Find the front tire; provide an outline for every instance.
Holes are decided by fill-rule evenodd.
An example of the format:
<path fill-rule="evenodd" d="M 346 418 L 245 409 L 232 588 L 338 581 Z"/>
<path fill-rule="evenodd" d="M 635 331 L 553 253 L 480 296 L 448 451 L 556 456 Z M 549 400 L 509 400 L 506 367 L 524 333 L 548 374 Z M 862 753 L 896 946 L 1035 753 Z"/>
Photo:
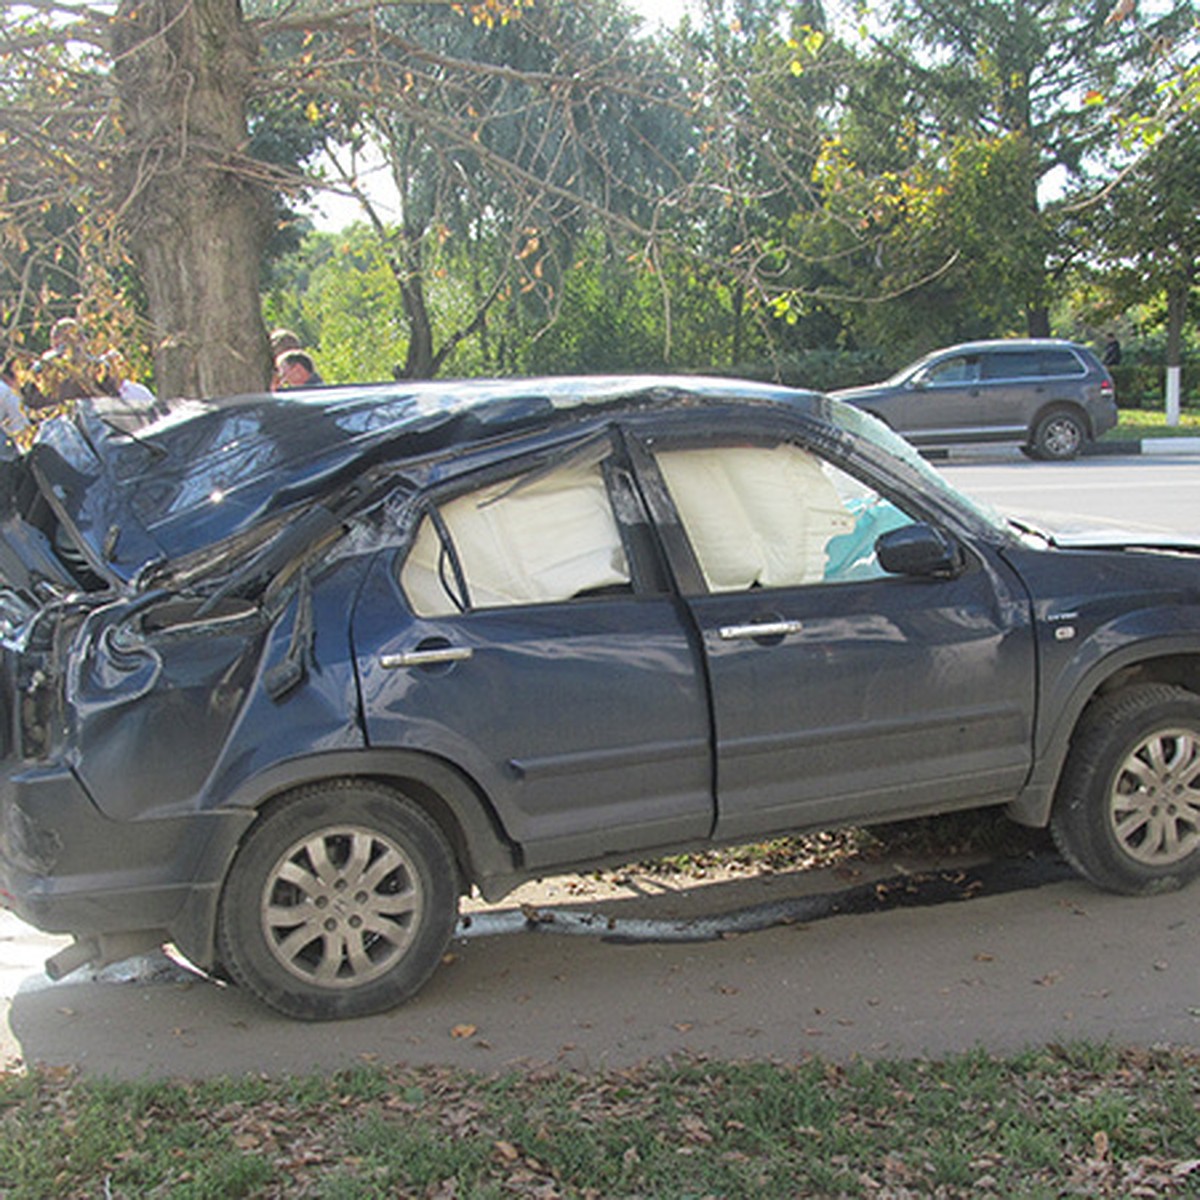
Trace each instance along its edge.
<path fill-rule="evenodd" d="M 1051 819 L 1051 830 L 1062 855 L 1083 875 L 1101 888 L 1125 894 L 1144 894 L 1174 890 L 1200 873 L 1200 697 L 1185 689 L 1163 684 L 1146 684 L 1127 688 L 1097 702 L 1085 713 L 1070 752 Z"/>
<path fill-rule="evenodd" d="M 413 995 L 437 967 L 456 922 L 458 889 L 455 859 L 443 832 L 423 810 L 388 787 L 371 782 L 343 780 L 306 787 L 267 813 L 251 830 L 232 865 L 222 897 L 218 923 L 218 952 L 233 979 L 283 1015 L 312 1021 L 359 1017 L 390 1009 Z"/>
<path fill-rule="evenodd" d="M 1087 430 L 1083 420 L 1079 415 L 1067 409 L 1055 409 L 1041 417 L 1034 428 L 1029 446 L 1032 456 L 1040 460 L 1057 461 L 1066 461 L 1076 457 L 1087 439 Z"/>

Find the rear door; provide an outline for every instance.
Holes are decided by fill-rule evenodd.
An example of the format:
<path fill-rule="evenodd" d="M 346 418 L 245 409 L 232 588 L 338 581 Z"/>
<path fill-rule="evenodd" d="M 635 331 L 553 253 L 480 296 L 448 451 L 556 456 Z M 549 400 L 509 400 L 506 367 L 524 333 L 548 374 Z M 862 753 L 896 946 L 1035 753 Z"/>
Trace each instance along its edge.
<path fill-rule="evenodd" d="M 1051 382 L 1044 374 L 1041 353 L 1035 349 L 1006 349 L 986 352 L 982 357 L 982 377 L 983 403 L 990 427 L 997 432 L 1019 437 L 1026 433 L 1037 414 L 1052 397 Z"/>
<path fill-rule="evenodd" d="M 354 613 L 352 629 L 370 745 L 423 751 L 458 766 L 487 794 L 509 835 L 524 847 L 526 865 L 559 864 L 674 845 L 708 836 L 714 817 L 707 695 L 701 663 L 689 623 L 668 590 L 630 475 L 606 443 L 551 467 L 541 463 L 427 499 L 414 539 L 403 554 L 378 556 Z"/>

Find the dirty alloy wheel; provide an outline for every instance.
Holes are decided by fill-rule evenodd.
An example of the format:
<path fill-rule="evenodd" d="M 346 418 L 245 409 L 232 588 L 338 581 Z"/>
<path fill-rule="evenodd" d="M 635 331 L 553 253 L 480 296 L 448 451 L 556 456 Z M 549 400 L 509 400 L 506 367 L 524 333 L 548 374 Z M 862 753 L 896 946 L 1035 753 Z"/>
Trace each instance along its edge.
<path fill-rule="evenodd" d="M 1079 453 L 1086 439 L 1087 433 L 1082 418 L 1066 409 L 1057 409 L 1046 414 L 1037 423 L 1030 443 L 1033 456 L 1041 460 L 1063 461 L 1075 458 Z"/>
<path fill-rule="evenodd" d="M 1084 716 L 1065 767 L 1050 825 L 1061 852 L 1084 876 L 1105 889 L 1130 894 L 1173 890 L 1200 873 L 1200 697 L 1184 689 L 1164 684 L 1146 684 L 1127 688 L 1097 702 Z"/>
<path fill-rule="evenodd" d="M 362 1016 L 387 1010 L 413 995 L 435 970 L 456 922 L 458 889 L 454 856 L 440 828 L 423 810 L 391 789 L 369 782 L 343 780 L 306 787 L 274 807 L 254 826 L 234 860 L 221 901 L 218 932 L 219 954 L 233 978 L 278 1012 L 301 1019 L 322 1020 Z"/>

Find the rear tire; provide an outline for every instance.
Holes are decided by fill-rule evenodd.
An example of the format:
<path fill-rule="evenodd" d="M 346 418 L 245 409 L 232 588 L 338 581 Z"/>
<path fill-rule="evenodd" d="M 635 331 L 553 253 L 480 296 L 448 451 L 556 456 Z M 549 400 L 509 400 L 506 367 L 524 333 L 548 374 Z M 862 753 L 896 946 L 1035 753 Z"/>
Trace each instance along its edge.
<path fill-rule="evenodd" d="M 1051 461 L 1066 461 L 1076 457 L 1087 439 L 1087 431 L 1083 418 L 1069 409 L 1054 409 L 1042 416 L 1034 427 L 1029 445 L 1031 455 L 1037 459 Z"/>
<path fill-rule="evenodd" d="M 456 923 L 458 890 L 455 858 L 441 829 L 421 808 L 382 784 L 343 779 L 309 786 L 267 813 L 249 832 L 231 867 L 221 901 L 218 924 L 218 954 L 234 979 L 279 1013 L 307 1021 L 360 1017 L 390 1009 L 415 994 L 437 967 Z"/>
<path fill-rule="evenodd" d="M 1174 890 L 1200 873 L 1200 695 L 1162 683 L 1130 687 L 1096 702 L 1083 716 L 1065 767 L 1051 819 L 1051 831 L 1062 854 L 1081 874 L 1103 889 L 1128 894 L 1145 894 Z"/>

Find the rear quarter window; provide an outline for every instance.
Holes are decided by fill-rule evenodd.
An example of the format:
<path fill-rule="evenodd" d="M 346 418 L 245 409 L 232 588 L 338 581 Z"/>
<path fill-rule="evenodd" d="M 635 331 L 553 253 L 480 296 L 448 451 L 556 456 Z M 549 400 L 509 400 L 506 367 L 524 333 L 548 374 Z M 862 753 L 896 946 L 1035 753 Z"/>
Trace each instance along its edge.
<path fill-rule="evenodd" d="M 1068 348 L 1049 349 L 1007 350 L 984 355 L 982 377 L 986 380 L 1023 380 L 1050 377 L 1077 377 L 1086 374 L 1086 366 L 1077 354 Z"/>
<path fill-rule="evenodd" d="M 1076 354 L 1069 350 L 1042 351 L 1040 355 L 1040 373 L 1045 376 L 1054 376 L 1059 377 L 1081 375 L 1086 373 L 1085 365 Z"/>

